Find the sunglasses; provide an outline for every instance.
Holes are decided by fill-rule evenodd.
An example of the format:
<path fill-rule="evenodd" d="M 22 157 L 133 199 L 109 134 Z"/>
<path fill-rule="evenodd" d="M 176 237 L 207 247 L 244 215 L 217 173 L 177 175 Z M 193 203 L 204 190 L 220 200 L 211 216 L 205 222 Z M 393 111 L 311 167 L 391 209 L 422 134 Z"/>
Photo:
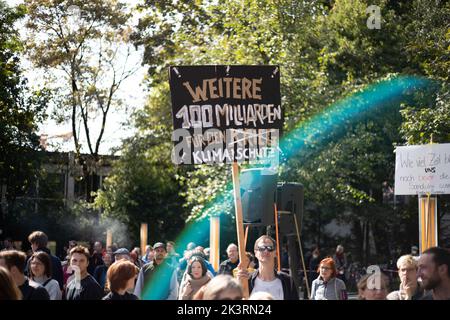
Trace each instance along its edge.
<path fill-rule="evenodd" d="M 260 252 L 262 252 L 266 250 L 269 252 L 272 252 L 276 249 L 272 246 L 260 246 L 256 249 Z"/>

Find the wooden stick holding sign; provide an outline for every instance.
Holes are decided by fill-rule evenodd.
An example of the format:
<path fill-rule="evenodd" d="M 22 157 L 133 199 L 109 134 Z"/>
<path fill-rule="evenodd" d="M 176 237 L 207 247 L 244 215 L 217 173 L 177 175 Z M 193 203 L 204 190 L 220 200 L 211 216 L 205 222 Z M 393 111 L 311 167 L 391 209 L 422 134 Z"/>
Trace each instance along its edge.
<path fill-rule="evenodd" d="M 275 220 L 274 218 L 275 225 L 276 237 L 277 249 L 276 247 L 277 255 L 277 268 L 278 272 L 281 272 L 281 268 L 280 251 L 279 233 L 278 226 L 278 215 L 277 206 L 275 202 L 274 204 L 274 208 Z"/>
<path fill-rule="evenodd" d="M 141 254 L 144 255 L 145 255 L 147 243 L 148 241 L 148 224 L 146 223 L 141 223 L 140 236 L 140 237 Z"/>
<path fill-rule="evenodd" d="M 246 268 L 248 259 L 245 253 L 245 240 L 243 222 L 242 206 L 241 199 L 239 177 L 239 167 L 237 162 L 235 161 L 232 166 L 232 172 L 234 195 L 235 208 L 236 220 L 236 225 L 238 242 L 238 246 L 240 266 L 244 266 Z M 245 299 L 248 299 L 249 293 L 248 280 L 244 278 L 241 279 L 241 284 L 243 288 L 244 296 Z"/>
<path fill-rule="evenodd" d="M 112 231 L 111 229 L 107 229 L 106 242 L 106 246 L 107 248 L 111 246 L 112 246 L 112 240 L 113 242 L 112 235 Z"/>
<path fill-rule="evenodd" d="M 430 248 L 438 245 L 438 237 L 437 198 L 436 196 L 431 196 L 431 193 L 426 193 L 428 194 L 419 196 L 419 233 L 420 237 L 419 246 L 420 253 Z"/>
<path fill-rule="evenodd" d="M 248 233 L 249 229 L 249 225 L 247 225 L 245 229 L 244 244 L 245 249 L 247 245 Z"/>
<path fill-rule="evenodd" d="M 216 272 L 219 270 L 220 259 L 219 254 L 220 256 L 220 216 L 212 216 L 210 219 L 210 262 Z"/>

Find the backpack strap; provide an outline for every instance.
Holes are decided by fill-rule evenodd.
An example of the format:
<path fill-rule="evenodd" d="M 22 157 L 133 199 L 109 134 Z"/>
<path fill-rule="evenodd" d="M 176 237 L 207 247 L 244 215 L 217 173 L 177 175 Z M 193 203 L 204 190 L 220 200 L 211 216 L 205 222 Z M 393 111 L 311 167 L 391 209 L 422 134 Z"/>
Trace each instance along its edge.
<path fill-rule="evenodd" d="M 334 279 L 335 294 L 336 298 L 339 300 L 341 300 L 340 297 L 337 292 L 337 278 Z"/>
<path fill-rule="evenodd" d="M 46 280 L 42 285 L 44 287 L 53 279 L 51 278 L 50 278 Z"/>

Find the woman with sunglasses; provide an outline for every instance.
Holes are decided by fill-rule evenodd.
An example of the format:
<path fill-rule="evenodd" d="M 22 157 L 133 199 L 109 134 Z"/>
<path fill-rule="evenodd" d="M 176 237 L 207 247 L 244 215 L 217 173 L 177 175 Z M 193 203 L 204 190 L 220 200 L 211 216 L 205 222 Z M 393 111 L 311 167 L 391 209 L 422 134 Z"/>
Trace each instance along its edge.
<path fill-rule="evenodd" d="M 318 278 L 313 281 L 311 291 L 311 300 L 346 300 L 348 299 L 345 283 L 337 277 L 337 270 L 335 262 L 332 258 L 324 258 L 320 263 L 317 271 L 319 274 Z"/>
<path fill-rule="evenodd" d="M 298 293 L 292 278 L 287 274 L 283 272 L 279 272 L 275 269 L 276 247 L 276 241 L 269 236 L 264 235 L 256 240 L 254 250 L 256 258 L 258 259 L 259 265 L 258 269 L 251 273 L 248 272 L 243 264 L 240 264 L 237 276 L 238 279 L 245 278 L 249 280 L 249 293 L 252 294 L 259 292 L 269 293 L 275 300 L 299 300 Z"/>

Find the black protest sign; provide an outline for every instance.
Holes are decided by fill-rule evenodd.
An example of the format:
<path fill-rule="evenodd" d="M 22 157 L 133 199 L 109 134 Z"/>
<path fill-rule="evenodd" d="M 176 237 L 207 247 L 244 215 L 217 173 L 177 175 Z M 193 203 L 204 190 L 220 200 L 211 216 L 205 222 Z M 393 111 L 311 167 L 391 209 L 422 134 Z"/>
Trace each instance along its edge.
<path fill-rule="evenodd" d="M 281 106 L 280 85 L 280 74 L 278 66 L 173 66 L 169 70 L 174 130 L 172 137 L 174 144 L 173 161 L 178 164 L 223 163 L 236 161 L 242 162 L 274 157 L 283 123 L 283 114 Z"/>

